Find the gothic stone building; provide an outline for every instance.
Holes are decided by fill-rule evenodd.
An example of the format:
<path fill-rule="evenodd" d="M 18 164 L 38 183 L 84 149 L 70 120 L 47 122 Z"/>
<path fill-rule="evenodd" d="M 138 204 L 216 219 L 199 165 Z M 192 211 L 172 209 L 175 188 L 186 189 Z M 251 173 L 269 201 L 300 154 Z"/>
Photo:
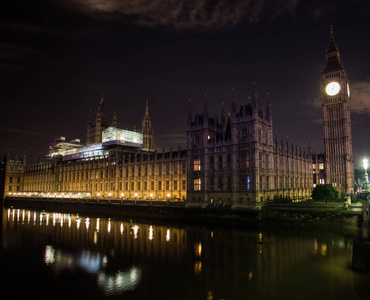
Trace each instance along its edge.
<path fill-rule="evenodd" d="M 273 138 L 272 119 L 272 110 L 269 101 L 265 107 L 263 102 L 258 100 L 254 87 L 250 104 L 241 104 L 238 110 L 234 92 L 232 97 L 231 114 L 227 116 L 223 107 L 220 119 L 216 116 L 209 116 L 207 101 L 205 99 L 203 113 L 193 116 L 189 105 L 188 119 L 187 146 L 188 150 L 187 157 L 188 172 L 187 176 L 188 186 L 188 203 L 195 205 L 205 205 L 209 203 L 227 203 L 234 206 L 242 205 L 255 206 L 267 201 L 281 199 L 305 199 L 311 195 L 312 187 L 312 160 L 310 147 L 305 149 Z"/>
<path fill-rule="evenodd" d="M 326 183 L 332 183 L 343 195 L 348 194 L 353 194 L 354 190 L 354 171 L 352 145 L 350 106 L 351 99 L 349 81 L 340 58 L 339 51 L 334 41 L 333 32 L 331 27 L 331 37 L 330 44 L 326 52 L 326 65 L 321 74 L 321 81 L 320 85 L 321 91 L 321 102 L 323 114 L 324 143 L 325 159 Z"/>
<path fill-rule="evenodd" d="M 3 157 L 0 168 L 0 198 L 11 193 L 23 191 L 23 182 L 24 178 L 23 176 L 26 166 L 26 155 L 19 155 L 15 153 L 6 153 Z"/>
<path fill-rule="evenodd" d="M 321 74 L 321 101 L 323 112 L 324 144 L 325 154 L 312 154 L 310 145 L 305 148 L 273 137 L 272 109 L 268 100 L 266 104 L 258 98 L 254 86 L 250 103 L 237 105 L 236 97 L 234 92 L 231 101 L 231 113 L 227 115 L 223 106 L 220 116 L 210 116 L 206 98 L 202 113 L 193 115 L 190 105 L 187 120 L 187 150 L 155 151 L 155 143 L 147 103 L 140 133 L 130 131 L 124 133 L 140 139 L 140 143 L 136 142 L 126 144 L 119 142 L 117 136 L 119 132 L 115 112 L 110 126 L 106 115 L 99 107 L 94 123 L 90 112 L 87 125 L 86 146 L 81 145 L 77 139 L 70 143 L 57 142 L 49 161 L 27 167 L 16 186 L 9 183 L 5 195 L 21 194 L 18 190 L 22 190 L 22 195 L 39 195 L 58 196 L 130 199 L 186 199 L 189 205 L 229 204 L 235 207 L 240 205 L 255 207 L 266 201 L 282 199 L 304 199 L 309 197 L 315 184 L 331 183 L 343 193 L 353 193 L 354 179 L 351 129 L 349 81 L 345 72 L 331 31 L 330 45 L 326 52 L 326 65 Z M 103 134 L 110 137 L 104 139 Z"/>
<path fill-rule="evenodd" d="M 105 133 L 115 132 L 116 114 L 114 114 L 112 125 L 104 130 L 97 124 L 101 124 L 102 116 L 98 108 L 95 125 L 91 126 L 91 112 L 88 121 L 87 140 L 90 145 L 83 147 L 74 141 L 67 143 L 58 139 L 51 149 L 50 159 L 45 162 L 27 166 L 24 175 L 23 194 L 28 195 L 41 195 L 47 197 L 86 197 L 116 199 L 141 199 L 145 200 L 156 199 L 186 199 L 186 150 L 177 149 L 166 152 L 153 150 L 154 144 L 147 102 L 144 118 L 142 133 L 127 131 L 123 132 L 134 137 L 143 137 L 143 143 L 133 143 L 125 145 L 111 141 L 104 141 L 103 137 Z M 91 136 L 92 128 L 100 132 L 100 137 L 95 139 L 96 142 L 92 143 Z M 106 127 L 108 122 L 105 116 L 104 122 Z"/>

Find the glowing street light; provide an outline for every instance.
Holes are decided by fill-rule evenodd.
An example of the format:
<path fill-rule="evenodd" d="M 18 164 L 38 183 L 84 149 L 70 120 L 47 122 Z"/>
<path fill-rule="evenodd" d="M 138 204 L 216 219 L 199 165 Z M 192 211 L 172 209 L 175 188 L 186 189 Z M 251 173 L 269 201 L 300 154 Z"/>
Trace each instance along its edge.
<path fill-rule="evenodd" d="M 363 161 L 363 165 L 365 170 L 364 177 L 365 175 L 364 191 L 365 189 L 366 191 L 369 189 L 368 180 L 368 175 L 367 171 L 368 165 L 368 159 L 364 159 Z"/>

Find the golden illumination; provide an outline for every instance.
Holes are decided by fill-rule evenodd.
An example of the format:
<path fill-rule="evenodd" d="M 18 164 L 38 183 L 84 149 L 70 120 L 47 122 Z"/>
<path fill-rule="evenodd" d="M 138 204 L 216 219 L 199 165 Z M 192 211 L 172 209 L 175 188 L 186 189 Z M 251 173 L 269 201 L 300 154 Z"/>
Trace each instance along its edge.
<path fill-rule="evenodd" d="M 131 227 L 134 234 L 134 238 L 137 239 L 138 237 L 138 232 L 139 226 L 135 225 Z"/>
<path fill-rule="evenodd" d="M 100 224 L 99 226 L 100 222 L 100 220 L 98 217 L 96 220 L 96 232 L 99 232 Z"/>
<path fill-rule="evenodd" d="M 321 247 L 321 254 L 322 256 L 326 256 L 327 252 L 327 246 L 324 242 Z"/>
<path fill-rule="evenodd" d="M 194 272 L 197 276 L 198 275 L 202 272 L 202 262 L 198 261 L 200 262 L 196 262 L 194 266 Z"/>
<path fill-rule="evenodd" d="M 201 160 L 199 158 L 195 158 L 197 159 L 194 159 L 194 171 L 200 171 L 201 169 Z"/>
<path fill-rule="evenodd" d="M 153 240 L 153 226 L 150 226 L 149 231 L 149 240 Z"/>
<path fill-rule="evenodd" d="M 110 233 L 111 229 L 111 225 L 110 218 L 108 222 L 107 229 L 108 233 Z"/>
<path fill-rule="evenodd" d="M 200 241 L 199 243 L 197 243 L 194 245 L 195 253 L 196 256 L 200 257 L 202 253 L 202 245 Z"/>

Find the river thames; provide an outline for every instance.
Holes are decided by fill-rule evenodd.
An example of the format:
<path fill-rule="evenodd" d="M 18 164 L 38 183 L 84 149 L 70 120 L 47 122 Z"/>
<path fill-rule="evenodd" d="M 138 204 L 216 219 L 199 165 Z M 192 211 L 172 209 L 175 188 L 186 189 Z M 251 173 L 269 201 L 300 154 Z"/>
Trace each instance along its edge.
<path fill-rule="evenodd" d="M 284 227 L 268 226 L 262 227 L 207 225 L 162 224 L 132 220 L 128 218 L 112 218 L 23 209 L 3 208 L 1 224 L 1 299 L 96 299 L 109 298 L 132 299 L 191 299 L 195 300 L 228 299 L 368 299 L 370 275 L 355 271 L 351 268 L 353 241 L 362 234 L 358 228 L 333 227 Z"/>

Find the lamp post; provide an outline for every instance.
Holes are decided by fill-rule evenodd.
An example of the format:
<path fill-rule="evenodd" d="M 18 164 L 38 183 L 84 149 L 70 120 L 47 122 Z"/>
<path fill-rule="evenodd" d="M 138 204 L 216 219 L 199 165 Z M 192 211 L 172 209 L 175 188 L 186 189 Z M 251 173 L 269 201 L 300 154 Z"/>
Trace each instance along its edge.
<path fill-rule="evenodd" d="M 363 186 L 363 189 L 366 191 L 370 190 L 369 189 L 368 175 L 367 171 L 368 165 L 368 159 L 364 159 L 363 161 L 363 165 L 365 170 L 364 177 L 365 175 L 365 182 Z"/>

